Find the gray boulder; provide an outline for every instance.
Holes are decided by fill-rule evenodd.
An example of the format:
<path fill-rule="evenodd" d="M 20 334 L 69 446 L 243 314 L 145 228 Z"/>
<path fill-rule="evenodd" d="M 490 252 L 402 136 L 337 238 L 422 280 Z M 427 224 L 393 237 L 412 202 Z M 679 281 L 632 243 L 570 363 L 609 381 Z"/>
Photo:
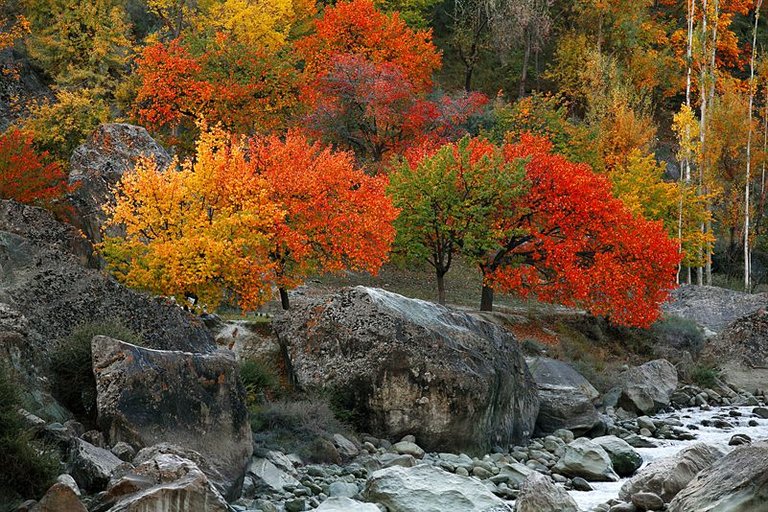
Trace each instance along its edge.
<path fill-rule="evenodd" d="M 82 254 L 83 246 L 90 247 L 82 236 L 75 228 L 58 223 L 49 213 L 44 210 L 0 199 L 0 303 L 7 304 L 10 309 L 23 313 L 26 323 L 25 337 L 39 366 L 43 367 L 53 341 L 66 337 L 78 325 L 101 319 L 119 319 L 136 332 L 141 332 L 147 345 L 154 348 L 206 352 L 215 348 L 212 336 L 201 322 L 175 305 L 130 290 L 98 271 L 86 268 L 87 254 Z"/>
<path fill-rule="evenodd" d="M 300 482 L 288 473 L 279 468 L 269 460 L 262 458 L 254 458 L 248 468 L 248 474 L 253 480 L 255 484 L 253 490 L 257 493 L 268 491 L 271 492 L 283 492 L 286 486 L 296 487 Z"/>
<path fill-rule="evenodd" d="M 95 130 L 82 145 L 76 148 L 71 157 L 70 165 L 69 184 L 75 188 L 69 197 L 75 211 L 75 225 L 80 228 L 93 243 L 102 242 L 101 229 L 107 219 L 102 207 L 114 204 L 113 188 L 119 181 L 124 173 L 134 169 L 140 158 L 148 158 L 154 160 L 160 168 L 166 168 L 172 159 L 165 150 L 154 140 L 144 128 L 127 124 L 104 124 Z M 113 230 L 108 234 L 113 235 L 118 234 Z"/>
<path fill-rule="evenodd" d="M 102 336 L 96 336 L 92 342 L 93 369 L 96 377 L 98 422 L 112 444 L 123 441 L 142 448 L 170 439 L 181 447 L 198 452 L 217 472 L 208 476 L 226 497 L 235 498 L 239 495 L 247 463 L 252 453 L 252 440 L 245 402 L 244 392 L 238 381 L 238 368 L 233 355 L 227 351 L 203 354 L 147 349 Z"/>
<path fill-rule="evenodd" d="M 697 443 L 682 450 L 672 457 L 656 460 L 651 462 L 623 485 L 618 496 L 625 501 L 630 501 L 632 495 L 642 492 L 651 492 L 661 497 L 666 504 L 673 499 L 699 472 L 709 467 L 724 455 L 719 448 L 702 443 Z"/>
<path fill-rule="evenodd" d="M 687 512 L 691 511 L 704 512 L 762 512 L 768 509 L 768 442 L 762 441 L 736 448 L 708 468 L 703 470 L 682 490 L 674 498 L 669 505 L 668 512 Z"/>
<path fill-rule="evenodd" d="M 724 288 L 709 286 L 687 286 L 683 285 L 671 292 L 671 300 L 662 305 L 664 312 L 691 320 L 715 333 L 722 331 L 731 323 L 758 310 L 768 307 L 768 295 L 761 293 L 754 294 L 731 290 Z"/>
<path fill-rule="evenodd" d="M 94 492 L 104 490 L 112 477 L 127 472 L 132 468 L 131 464 L 122 461 L 109 451 L 95 446 L 81 439 L 74 438 L 69 451 L 68 473 L 73 477 L 80 488 L 87 491 Z"/>
<path fill-rule="evenodd" d="M 568 364 L 557 360 L 541 357 L 525 358 L 538 390 L 540 407 L 536 423 L 536 435 L 541 436 L 552 433 L 559 429 L 569 429 L 577 435 L 585 434 L 600 424 L 601 419 L 592 401 L 599 397 L 599 392 L 581 375 Z"/>
<path fill-rule="evenodd" d="M 556 485 L 549 477 L 534 471 L 521 485 L 519 494 L 515 506 L 515 512 L 580 512 L 580 509 L 574 500 L 563 488 Z"/>
<path fill-rule="evenodd" d="M 625 441 L 612 435 L 595 438 L 591 440 L 602 447 L 608 455 L 615 471 L 620 477 L 627 477 L 633 474 L 642 464 L 643 460 L 640 454 L 631 446 Z"/>
<path fill-rule="evenodd" d="M 380 512 L 380 510 L 375 504 L 361 502 L 345 497 L 331 497 L 320 504 L 318 508 L 314 509 L 315 512 Z"/>
<path fill-rule="evenodd" d="M 736 386 L 753 392 L 757 389 L 768 389 L 768 313 L 763 308 L 732 322 L 707 344 L 701 356 L 703 360 L 711 362 L 718 366 L 727 381 Z"/>
<path fill-rule="evenodd" d="M 345 408 L 357 412 L 362 420 L 357 429 L 384 438 L 400 438 L 408 434 L 414 435 L 425 450 L 440 451 L 480 450 L 524 442 L 532 433 L 538 410 L 537 392 L 519 348 L 511 334 L 496 325 L 442 306 L 373 288 L 357 287 L 343 289 L 324 296 L 309 297 L 293 293 L 291 312 L 276 318 L 273 324 L 284 349 L 295 382 L 303 389 L 323 389 L 334 394 Z"/>
<path fill-rule="evenodd" d="M 565 451 L 552 470 L 564 475 L 574 477 L 581 477 L 589 481 L 618 481 L 619 477 L 613 469 L 610 457 L 600 445 L 586 438 L 578 438 L 566 446 Z"/>
<path fill-rule="evenodd" d="M 107 491 L 101 497 L 100 510 L 104 510 L 108 507 L 108 512 L 161 512 L 177 510 L 182 511 L 226 512 L 230 510 L 226 502 L 201 469 L 190 460 L 171 454 L 158 454 L 140 465 L 133 471 L 122 478 L 115 480 Z"/>
<path fill-rule="evenodd" d="M 419 465 L 411 468 L 405 468 L 397 466 L 379 470 L 370 475 L 363 496 L 368 501 L 384 505 L 391 512 L 444 512 L 449 510 L 467 512 L 490 512 L 504 506 L 504 502 L 493 494 L 478 480 L 453 474 L 429 465 Z"/>
<path fill-rule="evenodd" d="M 651 414 L 669 405 L 671 394 L 676 390 L 678 383 L 677 371 L 673 365 L 666 360 L 658 359 L 630 369 L 623 373 L 621 377 L 622 383 L 622 393 L 617 404 L 627 410 L 643 414 Z"/>

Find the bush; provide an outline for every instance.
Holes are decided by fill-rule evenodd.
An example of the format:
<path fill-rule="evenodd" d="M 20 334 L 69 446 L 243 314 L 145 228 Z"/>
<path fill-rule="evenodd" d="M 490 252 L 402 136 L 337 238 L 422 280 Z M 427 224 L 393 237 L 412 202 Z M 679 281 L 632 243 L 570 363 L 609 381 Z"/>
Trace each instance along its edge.
<path fill-rule="evenodd" d="M 701 330 L 695 322 L 678 316 L 669 315 L 656 322 L 652 327 L 653 333 L 661 339 L 666 345 L 679 350 L 687 350 L 695 357 L 702 349 L 705 342 L 703 334 Z"/>
<path fill-rule="evenodd" d="M 719 372 L 715 367 L 708 365 L 697 365 L 691 372 L 690 377 L 693 382 L 700 387 L 705 388 L 710 388 L 715 387 Z"/>
<path fill-rule="evenodd" d="M 134 344 L 142 344 L 141 337 L 118 320 L 112 320 L 87 323 L 75 328 L 70 335 L 61 341 L 51 355 L 50 368 L 52 376 L 51 384 L 53 396 L 82 422 L 88 426 L 94 426 L 96 418 L 96 384 L 92 369 L 91 339 L 97 335 L 107 336 Z"/>
<path fill-rule="evenodd" d="M 59 472 L 59 459 L 55 449 L 33 442 L 28 432 L 25 432 L 23 421 L 18 411 L 20 404 L 17 386 L 10 377 L 8 369 L 0 364 L 0 512 L 14 510 L 17 503 L 25 499 L 37 498 L 46 491 Z"/>
<path fill-rule="evenodd" d="M 279 380 L 275 371 L 267 364 L 259 360 L 249 359 L 241 362 L 239 372 L 240 379 L 245 389 L 246 395 L 246 399 L 249 405 L 257 403 L 261 395 L 273 395 L 279 386 Z"/>

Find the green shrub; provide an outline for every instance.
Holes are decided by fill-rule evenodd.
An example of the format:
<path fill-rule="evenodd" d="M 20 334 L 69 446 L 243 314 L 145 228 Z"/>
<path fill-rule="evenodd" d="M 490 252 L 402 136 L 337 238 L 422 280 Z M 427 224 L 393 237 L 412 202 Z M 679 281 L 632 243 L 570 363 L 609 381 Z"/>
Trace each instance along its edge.
<path fill-rule="evenodd" d="M 691 372 L 690 377 L 693 382 L 700 387 L 705 388 L 711 388 L 715 386 L 719 372 L 715 367 L 708 365 L 697 365 Z"/>
<path fill-rule="evenodd" d="M 279 383 L 278 377 L 274 369 L 264 362 L 259 360 L 250 359 L 241 361 L 239 371 L 240 379 L 246 391 L 246 398 L 249 405 L 252 405 L 258 402 L 260 395 L 272 395 L 278 389 Z"/>
<path fill-rule="evenodd" d="M 96 418 L 96 384 L 92 369 L 91 339 L 97 335 L 103 335 L 134 344 L 142 344 L 141 337 L 118 320 L 113 319 L 97 322 L 86 323 L 74 329 L 70 335 L 60 341 L 51 355 L 50 365 L 52 394 L 59 402 L 70 410 L 77 418 L 88 426 L 93 426 Z"/>
<path fill-rule="evenodd" d="M 9 371 L 0 364 L 0 512 L 13 510 L 20 501 L 31 498 L 39 498 L 52 483 L 58 473 L 60 464 L 56 450 L 33 441 L 29 433 L 25 431 L 24 423 L 18 411 L 20 404 L 17 386 L 9 376 Z"/>
<path fill-rule="evenodd" d="M 673 348 L 680 350 L 687 350 L 695 357 L 702 349 L 705 342 L 703 334 L 701 330 L 697 324 L 691 320 L 676 316 L 669 315 L 656 322 L 652 327 L 653 332 L 667 344 Z"/>

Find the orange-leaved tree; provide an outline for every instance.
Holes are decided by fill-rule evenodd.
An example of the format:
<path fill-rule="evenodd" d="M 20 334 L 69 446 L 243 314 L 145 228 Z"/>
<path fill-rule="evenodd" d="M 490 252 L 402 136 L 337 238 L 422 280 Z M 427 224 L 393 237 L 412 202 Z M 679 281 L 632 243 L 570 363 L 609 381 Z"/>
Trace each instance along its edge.
<path fill-rule="evenodd" d="M 101 248 L 112 272 L 123 282 L 131 286 L 181 298 L 190 292 L 212 309 L 224 300 L 246 310 L 254 309 L 270 296 L 273 285 L 279 288 L 284 307 L 288 306 L 286 288 L 294 286 L 310 273 L 348 269 L 375 272 L 386 259 L 395 233 L 391 223 L 398 213 L 384 193 L 386 178 L 372 178 L 355 167 L 351 154 L 331 151 L 292 132 L 283 140 L 271 136 L 249 142 L 217 128 L 203 133 L 194 157 L 163 171 L 152 162 L 145 162 L 123 177 L 116 191 L 116 205 L 111 209 L 108 226 L 123 227 L 124 235 L 107 238 Z"/>
<path fill-rule="evenodd" d="M 69 190 L 66 174 L 58 163 L 50 161 L 46 152 L 38 153 L 34 149 L 32 135 L 12 127 L 0 136 L 0 199 L 11 199 L 19 202 L 48 208 L 59 214 L 65 214 L 66 206 L 60 201 Z"/>
<path fill-rule="evenodd" d="M 620 200 L 613 197 L 610 181 L 584 164 L 574 164 L 561 155 L 553 154 L 551 142 L 523 133 L 518 143 L 505 145 L 504 152 L 508 160 L 524 159 L 529 191 L 492 222 L 513 235 L 497 239 L 495 248 L 478 256 L 484 279 L 482 309 L 491 309 L 494 289 L 525 295 L 532 294 L 540 300 L 584 308 L 596 315 L 606 316 L 616 324 L 647 327 L 659 317 L 661 304 L 675 286 L 675 276 L 680 257 L 676 242 L 669 238 L 662 223 L 633 215 Z"/>
<path fill-rule="evenodd" d="M 107 212 L 111 215 L 107 225 L 124 229 L 124 235 L 107 237 L 100 248 L 110 270 L 118 280 L 132 287 L 183 299 L 186 294 L 195 294 L 201 303 L 213 308 L 224 300 L 234 302 L 244 310 L 254 309 L 269 296 L 272 270 L 269 254 L 274 226 L 283 216 L 282 210 L 270 198 L 268 185 L 263 178 L 253 173 L 245 151 L 245 141 L 230 136 L 219 130 L 204 133 L 197 145 L 195 158 L 181 162 L 173 162 L 167 170 L 159 169 L 155 162 L 146 160 L 124 176 L 116 189 L 116 205 Z"/>
<path fill-rule="evenodd" d="M 289 132 L 285 139 L 270 137 L 253 140 L 251 148 L 254 172 L 269 183 L 272 199 L 286 214 L 276 224 L 270 255 L 275 272 L 274 283 L 279 289 L 283 308 L 288 309 L 289 304 L 286 289 L 297 284 L 310 274 L 323 271 L 335 272 L 347 269 L 375 273 L 386 260 L 395 235 L 392 223 L 399 213 L 385 193 L 387 177 L 371 177 L 356 167 L 352 153 L 333 151 L 309 140 L 299 132 Z"/>

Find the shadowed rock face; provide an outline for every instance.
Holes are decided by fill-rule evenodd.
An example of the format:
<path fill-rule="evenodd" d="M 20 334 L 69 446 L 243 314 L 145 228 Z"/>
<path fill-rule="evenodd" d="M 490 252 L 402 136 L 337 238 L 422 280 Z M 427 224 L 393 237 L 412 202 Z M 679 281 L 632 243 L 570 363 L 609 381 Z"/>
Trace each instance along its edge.
<path fill-rule="evenodd" d="M 124 173 L 134 169 L 139 160 L 146 157 L 155 161 L 160 168 L 166 167 L 172 161 L 167 152 L 152 138 L 144 128 L 128 124 L 103 124 L 90 135 L 85 143 L 74 150 L 70 163 L 71 169 L 68 182 L 76 188 L 69 198 L 76 212 L 75 220 L 76 224 L 92 242 L 102 241 L 101 229 L 107 217 L 102 209 L 104 205 L 113 204 L 112 188 L 118 183 Z"/>
<path fill-rule="evenodd" d="M 166 441 L 199 453 L 211 466 L 208 476 L 227 498 L 236 499 L 239 495 L 247 463 L 252 453 L 252 437 L 246 409 L 244 392 L 238 381 L 238 368 L 233 354 L 228 351 L 200 354 L 146 349 L 104 336 L 95 336 L 92 342 L 93 366 L 97 382 L 97 399 L 98 421 L 103 431 L 107 433 L 111 444 L 123 441 L 142 447 Z"/>
<path fill-rule="evenodd" d="M 729 325 L 717 336 L 709 340 L 702 354 L 703 359 L 715 364 L 723 370 L 726 380 L 737 386 L 753 392 L 757 389 L 763 389 L 768 387 L 768 314 L 764 308 L 755 312 L 736 320 Z"/>
<path fill-rule="evenodd" d="M 81 323 L 114 318 L 122 320 L 128 327 L 142 334 L 147 345 L 156 348 L 206 352 L 215 348 L 212 336 L 200 321 L 176 306 L 128 289 L 102 273 L 84 266 L 90 246 L 80 232 L 70 226 L 59 224 L 47 211 L 9 201 L 0 201 L 0 301 L 24 316 L 27 337 L 37 356 L 44 355 L 52 342 L 66 336 Z"/>
<path fill-rule="evenodd" d="M 274 325 L 296 383 L 303 388 L 322 388 L 328 390 L 340 405 L 352 411 L 358 427 L 381 437 L 397 438 L 412 433 L 424 448 L 434 450 L 475 450 L 521 442 L 532 434 L 538 408 L 536 388 L 514 338 L 502 328 L 466 314 L 424 301 L 410 299 L 378 289 L 355 287 L 312 299 L 294 294 L 291 311 L 275 319 Z"/>

